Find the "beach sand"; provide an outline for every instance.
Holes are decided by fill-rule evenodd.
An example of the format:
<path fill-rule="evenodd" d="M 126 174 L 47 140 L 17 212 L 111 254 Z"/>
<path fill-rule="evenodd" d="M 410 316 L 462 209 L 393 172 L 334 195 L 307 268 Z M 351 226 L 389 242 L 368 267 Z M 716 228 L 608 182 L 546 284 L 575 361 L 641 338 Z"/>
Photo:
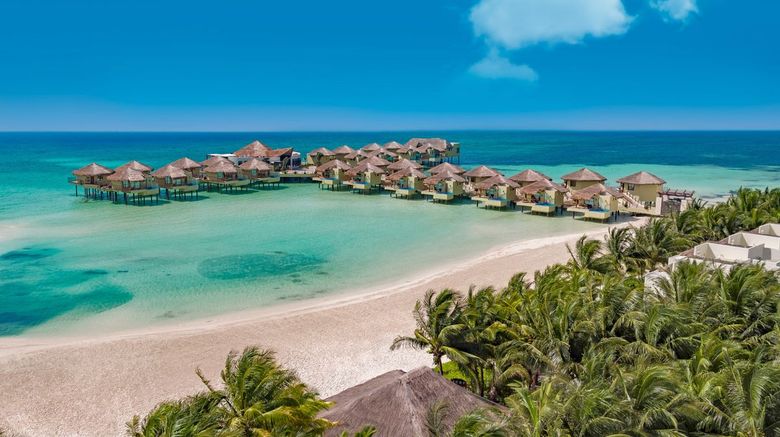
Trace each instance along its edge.
<path fill-rule="evenodd" d="M 31 436 L 73 435 L 90 436 L 124 435 L 125 423 L 135 414 L 144 414 L 161 401 L 191 394 L 204 388 L 193 370 L 200 367 L 208 378 L 217 381 L 227 353 L 251 345 L 274 349 L 283 365 L 295 369 L 305 382 L 326 397 L 392 369 L 410 369 L 432 363 L 425 352 L 408 350 L 390 351 L 389 347 L 396 334 L 411 334 L 415 326 L 410 311 L 426 290 L 450 287 L 465 291 L 470 286 L 504 285 L 514 273 L 535 271 L 568 259 L 566 244 L 576 241 L 578 234 L 522 242 L 499 248 L 466 263 L 448 266 L 402 283 L 357 294 L 324 297 L 256 311 L 232 314 L 153 330 L 104 335 L 96 331 L 90 338 L 0 338 L 0 429 Z M 587 235 L 600 239 L 608 230 L 604 228 Z"/>

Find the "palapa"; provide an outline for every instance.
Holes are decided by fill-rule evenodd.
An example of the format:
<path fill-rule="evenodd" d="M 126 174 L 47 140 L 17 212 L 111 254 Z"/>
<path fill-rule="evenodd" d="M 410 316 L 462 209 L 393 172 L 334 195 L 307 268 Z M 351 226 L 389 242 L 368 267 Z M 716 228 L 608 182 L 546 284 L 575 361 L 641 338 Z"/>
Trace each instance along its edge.
<path fill-rule="evenodd" d="M 466 170 L 459 166 L 446 162 L 444 162 L 430 169 L 430 174 L 436 174 L 447 171 L 458 174 L 462 174 L 466 172 Z"/>
<path fill-rule="evenodd" d="M 204 171 L 208 173 L 236 173 L 239 171 L 234 164 L 228 160 L 223 160 L 215 163 L 206 167 Z"/>
<path fill-rule="evenodd" d="M 183 157 L 169 164 L 184 170 L 189 170 L 203 167 L 201 164 L 187 157 Z"/>
<path fill-rule="evenodd" d="M 433 185 L 441 181 L 450 180 L 462 183 L 466 181 L 462 176 L 456 173 L 448 171 L 443 171 L 429 177 L 423 181 L 427 185 Z"/>
<path fill-rule="evenodd" d="M 317 167 L 316 171 L 320 173 L 332 169 L 338 169 L 346 171 L 350 170 L 352 168 L 349 164 L 337 159 L 335 159 L 328 162 Z"/>
<path fill-rule="evenodd" d="M 112 181 L 135 182 L 141 182 L 146 180 L 146 175 L 142 171 L 136 170 L 129 166 L 120 168 L 114 173 L 106 177 L 107 180 Z"/>
<path fill-rule="evenodd" d="M 412 177 L 420 179 L 424 179 L 425 175 L 420 170 L 410 167 L 409 167 L 399 170 L 391 174 L 386 178 L 392 181 L 397 181 L 403 178 L 408 177 Z"/>
<path fill-rule="evenodd" d="M 562 180 L 567 181 L 593 181 L 602 182 L 606 181 L 606 177 L 598 173 L 587 168 L 582 168 L 574 172 L 562 176 Z"/>
<path fill-rule="evenodd" d="M 346 145 L 342 145 L 332 150 L 333 153 L 339 155 L 343 155 L 350 154 L 355 152 L 355 150 L 350 147 Z"/>
<path fill-rule="evenodd" d="M 114 170 L 96 163 L 92 163 L 73 171 L 72 174 L 76 176 L 80 176 L 93 177 L 109 175 L 114 173 Z"/>
<path fill-rule="evenodd" d="M 116 168 L 115 170 L 118 171 L 125 168 L 130 168 L 137 171 L 144 172 L 150 172 L 154 169 L 152 167 L 135 160 L 132 160 Z"/>
<path fill-rule="evenodd" d="M 394 162 L 387 166 L 388 169 L 395 171 L 407 168 L 411 168 L 420 169 L 422 165 L 414 161 L 412 161 L 407 159 L 404 159 Z"/>
<path fill-rule="evenodd" d="M 401 144 L 395 141 L 391 141 L 386 143 L 382 146 L 384 150 L 391 151 L 396 151 L 404 146 L 401 145 Z"/>
<path fill-rule="evenodd" d="M 371 143 L 362 147 L 361 150 L 368 152 L 373 152 L 377 151 L 381 149 L 381 146 L 377 143 Z"/>
<path fill-rule="evenodd" d="M 576 191 L 571 195 L 574 200 L 587 200 L 599 195 L 603 195 L 608 194 L 616 198 L 622 198 L 625 196 L 620 191 L 614 188 L 606 186 L 600 183 L 598 183 Z"/>
<path fill-rule="evenodd" d="M 386 172 L 380 167 L 370 163 L 367 160 L 362 162 L 348 171 L 348 174 L 353 176 L 362 173 L 368 172 L 376 174 L 385 174 Z"/>
<path fill-rule="evenodd" d="M 550 177 L 540 172 L 536 171 L 532 169 L 527 169 L 516 174 L 508 178 L 519 183 L 530 183 L 539 181 L 544 180 L 553 180 Z"/>
<path fill-rule="evenodd" d="M 232 162 L 228 159 L 222 156 L 213 156 L 201 162 L 200 161 L 201 167 L 207 167 L 215 164 L 221 162 L 228 162 L 232 164 Z"/>
<path fill-rule="evenodd" d="M 255 140 L 250 143 L 239 149 L 234 152 L 235 155 L 241 157 L 267 157 L 269 153 L 272 149 L 264 144 L 257 140 Z"/>
<path fill-rule="evenodd" d="M 557 184 L 547 179 L 542 179 L 537 181 L 523 187 L 517 189 L 516 192 L 519 194 L 531 195 L 546 191 L 552 190 L 564 193 L 568 191 L 567 188 L 559 184 Z"/>
<path fill-rule="evenodd" d="M 499 174 L 495 176 L 489 178 L 481 182 L 476 184 L 476 188 L 483 189 L 489 189 L 495 186 L 500 186 L 505 185 L 511 188 L 518 188 L 519 184 Z"/>
<path fill-rule="evenodd" d="M 255 158 L 253 158 L 239 165 L 239 168 L 243 170 L 269 171 L 273 170 L 273 166 L 269 164 L 262 160 Z"/>
<path fill-rule="evenodd" d="M 314 156 L 318 155 L 325 156 L 334 156 L 335 154 L 334 152 L 324 147 L 320 147 L 318 148 L 313 150 L 308 153 L 308 156 Z"/>
<path fill-rule="evenodd" d="M 159 179 L 169 178 L 174 179 L 186 178 L 187 174 L 184 170 L 171 164 L 168 164 L 152 173 L 152 176 Z"/>
<path fill-rule="evenodd" d="M 495 176 L 500 175 L 500 173 L 486 166 L 482 165 L 471 170 L 464 173 L 463 176 L 468 177 L 491 177 Z"/>
<path fill-rule="evenodd" d="M 637 185 L 662 185 L 666 183 L 666 181 L 651 173 L 644 171 L 639 172 L 635 173 L 617 180 L 618 183 L 621 183 Z"/>

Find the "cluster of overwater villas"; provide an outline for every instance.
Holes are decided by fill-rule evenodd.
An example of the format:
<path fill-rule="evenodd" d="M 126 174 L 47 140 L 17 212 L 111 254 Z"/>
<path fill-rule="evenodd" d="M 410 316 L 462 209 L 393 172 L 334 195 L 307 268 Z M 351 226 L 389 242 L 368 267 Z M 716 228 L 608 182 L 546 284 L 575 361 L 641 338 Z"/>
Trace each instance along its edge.
<path fill-rule="evenodd" d="M 693 192 L 664 190 L 665 180 L 643 171 L 618 179 L 619 187 L 615 188 L 605 185 L 607 178 L 585 167 L 562 177 L 562 184 L 554 183 L 552 178 L 538 171 L 528 169 L 508 177 L 484 165 L 468 170 L 447 161 L 426 170 L 417 162 L 406 159 L 391 162 L 378 156 L 353 157 L 329 154 L 322 156 L 315 173 L 322 189 L 332 190 L 349 189 L 356 193 L 369 194 L 381 191 L 391 191 L 395 197 L 408 199 L 421 196 L 436 202 L 449 202 L 459 198 L 471 199 L 478 206 L 501 209 L 518 207 L 536 213 L 550 215 L 567 212 L 589 219 L 606 221 L 620 212 L 653 215 L 661 215 L 671 211 L 685 209 L 690 203 Z"/>

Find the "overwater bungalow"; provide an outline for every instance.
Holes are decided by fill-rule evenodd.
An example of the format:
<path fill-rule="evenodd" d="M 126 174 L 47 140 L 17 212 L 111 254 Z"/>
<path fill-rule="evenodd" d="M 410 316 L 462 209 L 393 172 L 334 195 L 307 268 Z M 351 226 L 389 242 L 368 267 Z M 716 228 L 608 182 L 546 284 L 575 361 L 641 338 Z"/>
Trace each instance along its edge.
<path fill-rule="evenodd" d="M 575 204 L 566 208 L 567 212 L 571 212 L 573 218 L 577 214 L 581 214 L 584 219 L 589 219 L 603 221 L 607 221 L 618 213 L 619 204 L 618 200 L 624 198 L 624 194 L 615 188 L 609 187 L 599 183 L 578 190 L 572 193 L 571 197 Z"/>
<path fill-rule="evenodd" d="M 372 155 L 383 159 L 390 162 L 395 162 L 402 158 L 396 153 L 383 148 L 378 151 L 372 153 Z"/>
<path fill-rule="evenodd" d="M 277 184 L 281 181 L 279 178 L 274 176 L 273 173 L 274 167 L 270 164 L 257 158 L 253 158 L 237 166 L 242 176 L 250 181 L 250 185 L 254 185 L 259 184 L 264 186 Z"/>
<path fill-rule="evenodd" d="M 191 174 L 180 168 L 175 166 L 171 163 L 151 173 L 156 183 L 161 189 L 165 189 L 166 198 L 170 199 L 172 193 L 175 198 L 185 198 L 188 194 L 190 198 L 196 197 L 199 187 L 197 180 L 193 179 Z"/>
<path fill-rule="evenodd" d="M 372 153 L 381 150 L 382 146 L 377 143 L 373 142 L 375 143 L 370 143 L 364 146 L 359 149 L 365 152 Z"/>
<path fill-rule="evenodd" d="M 307 155 L 306 163 L 310 165 L 319 166 L 333 159 L 336 159 L 336 154 L 325 147 L 321 147 L 310 151 Z"/>
<path fill-rule="evenodd" d="M 469 184 L 473 185 L 481 182 L 495 176 L 500 175 L 500 173 L 486 166 L 482 165 L 462 174 L 467 180 Z"/>
<path fill-rule="evenodd" d="M 344 156 L 344 161 L 352 166 L 356 165 L 363 160 L 372 156 L 372 154 L 361 149 L 355 151 Z"/>
<path fill-rule="evenodd" d="M 402 148 L 403 146 L 399 143 L 395 141 L 391 141 L 382 145 L 382 148 L 387 151 L 398 153 L 398 150 Z"/>
<path fill-rule="evenodd" d="M 240 188 L 245 189 L 252 182 L 244 177 L 233 163 L 227 160 L 220 160 L 203 168 L 203 175 L 201 179 L 201 183 L 205 184 L 208 191 L 215 187 L 219 191 L 225 189 L 232 190 L 235 188 Z"/>
<path fill-rule="evenodd" d="M 542 178 L 534 182 L 516 189 L 518 199 L 515 203 L 522 208 L 526 207 L 530 209 L 531 213 L 536 213 L 548 215 L 555 214 L 564 207 L 564 196 L 568 191 L 564 186 L 557 184 L 546 178 Z"/>
<path fill-rule="evenodd" d="M 475 195 L 470 198 L 476 202 L 478 207 L 482 206 L 486 208 L 493 208 L 502 209 L 512 205 L 517 198 L 516 189 L 520 187 L 517 183 L 499 174 L 474 184 Z"/>
<path fill-rule="evenodd" d="M 406 159 L 402 159 L 397 161 L 396 161 L 387 166 L 387 170 L 392 171 L 397 171 L 408 168 L 421 169 L 422 165 L 414 161 Z"/>
<path fill-rule="evenodd" d="M 620 185 L 621 191 L 628 196 L 646 205 L 650 206 L 654 205 L 661 192 L 664 192 L 664 185 L 666 181 L 651 173 L 643 171 L 641 171 L 616 180 Z"/>
<path fill-rule="evenodd" d="M 371 164 L 384 169 L 390 166 L 391 162 L 382 158 L 378 156 L 371 156 L 362 161 L 363 162 L 369 163 Z"/>
<path fill-rule="evenodd" d="M 355 152 L 355 150 L 350 147 L 346 145 L 342 145 L 332 150 L 333 155 L 334 153 L 334 158 L 346 162 L 346 156 Z"/>
<path fill-rule="evenodd" d="M 382 175 L 386 174 L 386 171 L 381 167 L 375 165 L 365 161 L 347 171 L 350 180 L 346 181 L 345 184 L 351 186 L 353 192 L 359 192 L 364 194 L 368 194 L 380 188 L 382 183 Z"/>
<path fill-rule="evenodd" d="M 286 170 L 300 165 L 300 155 L 295 153 L 293 148 L 287 148 L 273 149 L 265 145 L 259 141 L 256 140 L 237 150 L 233 153 L 238 159 L 237 164 L 240 164 L 252 158 L 260 159 L 272 165 L 276 171 Z"/>
<path fill-rule="evenodd" d="M 339 190 L 346 186 L 344 183 L 352 178 L 346 173 L 352 168 L 349 164 L 337 159 L 328 162 L 318 167 L 315 172 L 315 176 L 314 180 L 320 183 L 320 189 L 335 191 Z"/>
<path fill-rule="evenodd" d="M 184 157 L 172 162 L 170 165 L 179 168 L 183 170 L 187 173 L 193 178 L 199 178 L 201 169 L 203 166 L 199 163 L 187 157 Z"/>
<path fill-rule="evenodd" d="M 451 201 L 457 197 L 461 197 L 465 194 L 464 187 L 466 180 L 464 177 L 456 173 L 448 171 L 442 171 L 425 179 L 423 182 L 426 188 L 422 193 L 423 196 L 428 197 L 435 203 L 438 202 L 446 203 Z"/>
<path fill-rule="evenodd" d="M 130 168 L 134 170 L 139 171 L 143 173 L 148 174 L 153 170 L 153 167 L 147 165 L 135 160 L 132 160 L 116 168 L 115 171 L 119 171 L 125 168 Z"/>
<path fill-rule="evenodd" d="M 459 166 L 452 164 L 448 162 L 445 162 L 431 168 L 429 171 L 432 175 L 438 174 L 444 172 L 449 172 L 454 173 L 460 175 L 466 173 L 466 170 Z"/>
<path fill-rule="evenodd" d="M 386 185 L 386 189 L 393 192 L 393 196 L 397 198 L 401 197 L 409 199 L 413 198 L 420 192 L 424 191 L 425 187 L 423 182 L 426 178 L 425 174 L 418 169 L 411 167 L 407 167 L 393 173 L 386 177 L 385 181 Z"/>
<path fill-rule="evenodd" d="M 427 166 L 434 166 L 446 160 L 450 161 L 454 158 L 459 158 L 459 144 L 440 138 L 412 138 L 404 144 L 410 151 L 411 155 L 410 159 L 418 160 Z"/>
<path fill-rule="evenodd" d="M 160 190 L 153 177 L 149 174 L 133 168 L 129 165 L 119 167 L 113 174 L 106 176 L 106 180 L 111 184 L 102 189 L 108 193 L 110 199 L 116 202 L 120 202 L 120 195 L 123 199 L 125 204 L 131 202 L 144 204 L 147 199 L 159 201 L 159 194 Z"/>
<path fill-rule="evenodd" d="M 531 169 L 527 169 L 516 174 L 508 178 L 518 183 L 522 187 L 529 185 L 542 180 L 552 181 L 552 178 L 540 172 Z"/>
<path fill-rule="evenodd" d="M 84 197 L 96 197 L 101 194 L 100 188 L 109 184 L 105 177 L 114 173 L 114 170 L 96 163 L 92 163 L 71 172 L 75 177 L 69 178 L 69 182 L 75 185 L 76 193 L 78 197 L 78 187 L 83 186 Z"/>
<path fill-rule="evenodd" d="M 209 158 L 199 163 L 201 166 L 201 174 L 205 168 L 221 162 L 226 162 L 230 164 L 235 164 L 227 158 L 221 155 L 210 155 Z"/>
<path fill-rule="evenodd" d="M 564 186 L 571 190 L 581 190 L 584 188 L 597 184 L 602 184 L 606 181 L 606 177 L 602 176 L 602 175 L 587 168 L 583 168 L 576 171 L 562 176 L 562 180 L 564 181 Z"/>

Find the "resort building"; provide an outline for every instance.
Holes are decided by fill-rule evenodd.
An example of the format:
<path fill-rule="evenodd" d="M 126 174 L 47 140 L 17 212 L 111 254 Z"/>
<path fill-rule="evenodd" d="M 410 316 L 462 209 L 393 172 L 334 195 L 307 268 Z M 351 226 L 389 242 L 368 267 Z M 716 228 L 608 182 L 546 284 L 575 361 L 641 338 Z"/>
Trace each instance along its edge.
<path fill-rule="evenodd" d="M 456 198 L 464 195 L 464 185 L 467 179 L 456 173 L 448 171 L 441 171 L 423 181 L 425 188 L 421 194 L 426 197 L 430 197 L 433 202 L 449 202 Z"/>
<path fill-rule="evenodd" d="M 531 169 L 527 169 L 516 174 L 510 177 L 509 179 L 517 183 L 521 188 L 539 181 L 545 180 L 552 181 L 552 178 L 540 172 Z"/>
<path fill-rule="evenodd" d="M 555 183 L 548 179 L 544 178 L 516 189 L 518 199 L 515 203 L 522 208 L 528 207 L 532 213 L 536 213 L 548 215 L 556 214 L 559 210 L 562 211 L 564 204 L 564 195 L 569 191 L 563 186 Z"/>
<path fill-rule="evenodd" d="M 607 178 L 598 173 L 586 168 L 581 169 L 563 176 L 561 177 L 564 182 L 564 186 L 569 189 L 574 191 L 583 189 L 596 184 L 603 184 Z"/>
<path fill-rule="evenodd" d="M 315 172 L 315 176 L 314 180 L 320 183 L 320 189 L 324 189 L 334 191 L 339 190 L 346 185 L 343 183 L 351 178 L 347 173 L 351 168 L 351 166 L 340 160 L 336 159 L 328 162 L 318 167 Z"/>
<path fill-rule="evenodd" d="M 500 173 L 486 166 L 482 165 L 462 174 L 467 179 L 468 183 L 473 185 L 479 183 L 492 177 L 500 175 Z"/>
<path fill-rule="evenodd" d="M 130 165 L 126 165 L 118 168 L 113 174 L 107 176 L 106 179 L 111 185 L 103 188 L 108 194 L 110 199 L 118 203 L 121 194 L 126 205 L 129 202 L 145 204 L 146 199 L 155 199 L 159 202 L 159 195 L 160 189 L 156 184 L 154 179 L 150 174 L 135 169 Z"/>
<path fill-rule="evenodd" d="M 397 171 L 402 170 L 408 168 L 418 169 L 418 170 L 422 168 L 422 165 L 414 161 L 406 159 L 403 159 L 396 161 L 387 166 L 387 170 L 392 171 Z"/>
<path fill-rule="evenodd" d="M 475 190 L 475 194 L 471 199 L 477 202 L 477 206 L 482 206 L 486 208 L 493 208 L 502 209 L 512 205 L 517 198 L 516 189 L 520 187 L 517 183 L 499 174 L 477 183 L 474 186 Z"/>
<path fill-rule="evenodd" d="M 459 160 L 460 152 L 460 148 L 459 143 L 453 143 L 447 140 L 440 138 L 413 138 L 408 141 L 405 144 L 411 159 L 416 160 L 427 166 L 433 166 L 445 161 L 450 162 L 454 160 Z"/>
<path fill-rule="evenodd" d="M 272 165 L 276 171 L 281 171 L 296 168 L 300 166 L 300 154 L 296 152 L 291 148 L 273 149 L 256 140 L 235 151 L 233 155 L 238 159 L 233 163 L 240 164 L 252 158 L 260 159 Z"/>
<path fill-rule="evenodd" d="M 753 231 L 736 233 L 718 242 L 706 242 L 698 245 L 691 249 L 669 259 L 669 264 L 672 268 L 677 264 L 684 261 L 698 263 L 706 263 L 715 267 L 728 271 L 734 266 L 740 264 L 753 264 L 760 265 L 766 269 L 772 271 L 780 270 L 780 236 L 763 233 L 774 228 L 780 228 L 780 224 L 765 225 Z"/>
<path fill-rule="evenodd" d="M 603 221 L 607 221 L 618 213 L 618 200 L 624 198 L 624 194 L 614 188 L 608 187 L 600 183 L 597 183 L 573 192 L 571 197 L 575 204 L 566 208 L 567 212 L 571 212 L 573 217 L 577 214 L 581 214 L 584 219 L 589 219 Z"/>
<path fill-rule="evenodd" d="M 466 174 L 466 170 L 459 166 L 452 164 L 448 162 L 445 162 L 433 167 L 428 171 L 433 175 L 438 174 L 444 172 L 448 172 L 460 175 Z"/>
<path fill-rule="evenodd" d="M 187 195 L 196 196 L 199 188 L 197 180 L 193 179 L 191 175 L 182 169 L 175 166 L 171 163 L 155 171 L 151 174 L 157 184 L 161 189 L 165 189 L 166 198 L 170 199 L 172 193 L 175 198 L 183 198 Z"/>
<path fill-rule="evenodd" d="M 202 165 L 199 163 L 187 157 L 184 157 L 172 162 L 170 165 L 181 169 L 188 173 L 190 177 L 195 178 L 199 178 Z"/>
<path fill-rule="evenodd" d="M 370 143 L 360 148 L 362 149 L 359 149 L 370 154 L 379 151 L 382 147 L 377 143 Z"/>
<path fill-rule="evenodd" d="M 363 160 L 368 158 L 372 156 L 372 154 L 361 149 L 353 152 L 344 156 L 344 161 L 352 166 L 356 165 Z"/>
<path fill-rule="evenodd" d="M 232 162 L 223 159 L 215 162 L 207 166 L 203 169 L 203 175 L 200 181 L 204 184 L 209 192 L 213 187 L 220 191 L 224 189 L 231 190 L 235 188 L 245 188 L 249 185 L 251 181 L 243 176 Z"/>
<path fill-rule="evenodd" d="M 347 145 L 343 145 L 331 150 L 334 155 L 334 159 L 337 159 L 346 162 L 346 156 L 356 152 L 356 151 Z"/>
<path fill-rule="evenodd" d="M 220 154 L 210 154 L 209 158 L 199 163 L 201 166 L 201 173 L 207 167 L 221 162 L 225 162 L 236 165 L 236 164 L 225 156 Z"/>
<path fill-rule="evenodd" d="M 84 197 L 97 197 L 100 193 L 100 188 L 109 184 L 105 177 L 114 173 L 114 170 L 96 163 L 92 163 L 88 165 L 73 171 L 74 178 L 69 178 L 69 182 L 75 185 L 77 197 L 78 195 L 78 187 L 83 186 Z"/>
<path fill-rule="evenodd" d="M 756 231 L 758 234 L 771 236 L 780 237 L 780 224 L 773 223 L 769 224 L 765 224 L 760 226 Z"/>
<path fill-rule="evenodd" d="M 382 180 L 382 175 L 387 174 L 383 168 L 364 161 L 346 172 L 351 179 L 345 182 L 345 184 L 351 186 L 353 192 L 358 192 L 364 194 L 369 194 L 378 189 L 381 188 Z"/>
<path fill-rule="evenodd" d="M 336 154 L 325 147 L 321 147 L 310 151 L 307 155 L 306 163 L 310 165 L 319 166 L 333 159 L 336 159 Z"/>
<path fill-rule="evenodd" d="M 380 157 L 376 156 L 371 156 L 364 160 L 360 162 L 364 162 L 369 163 L 371 164 L 384 169 L 390 166 L 391 162 Z"/>
<path fill-rule="evenodd" d="M 272 165 L 266 162 L 256 158 L 252 158 L 238 166 L 241 175 L 245 178 L 249 180 L 251 185 L 256 184 L 278 184 L 280 180 L 278 177 L 274 177 L 272 173 L 274 169 Z"/>
<path fill-rule="evenodd" d="M 421 192 L 426 188 L 423 182 L 426 177 L 420 170 L 411 167 L 407 167 L 389 175 L 385 180 L 385 188 L 393 193 L 394 197 L 401 197 L 409 199 L 415 197 L 417 193 Z"/>
<path fill-rule="evenodd" d="M 126 163 L 120 166 L 115 169 L 117 172 L 126 168 L 129 168 L 143 173 L 148 174 L 153 170 L 153 167 L 149 166 L 138 161 L 133 160 Z"/>
<path fill-rule="evenodd" d="M 406 372 L 399 370 L 387 372 L 358 385 L 347 389 L 327 399 L 333 406 L 321 413 L 321 417 L 338 424 L 324 433 L 325 437 L 336 437 L 342 435 L 353 435 L 366 426 L 374 426 L 378 431 L 375 437 L 416 436 L 425 436 L 430 435 L 427 425 L 431 410 L 437 405 L 446 403 L 447 413 L 441 417 L 441 424 L 444 429 L 450 429 L 461 416 L 470 412 L 481 409 L 505 408 L 490 402 L 440 375 L 428 367 L 422 367 Z"/>
<path fill-rule="evenodd" d="M 623 193 L 643 203 L 650 203 L 654 204 L 662 192 L 666 181 L 649 172 L 641 171 L 617 180 Z"/>
<path fill-rule="evenodd" d="M 384 150 L 392 152 L 397 154 L 400 149 L 402 149 L 403 146 L 399 143 L 395 141 L 390 141 L 381 146 Z"/>

